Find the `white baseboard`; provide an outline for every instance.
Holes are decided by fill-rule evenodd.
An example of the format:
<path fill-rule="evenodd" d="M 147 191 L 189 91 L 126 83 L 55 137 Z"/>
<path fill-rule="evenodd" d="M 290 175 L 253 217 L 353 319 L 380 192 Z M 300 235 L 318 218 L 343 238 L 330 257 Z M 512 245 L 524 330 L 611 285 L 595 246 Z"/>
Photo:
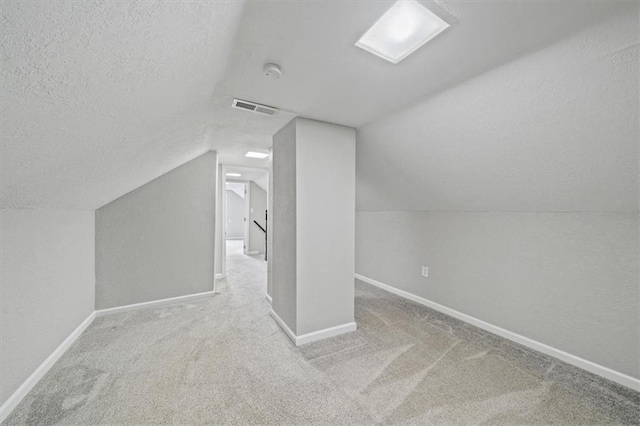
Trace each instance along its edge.
<path fill-rule="evenodd" d="M 278 314 L 272 309 L 270 312 L 271 315 L 277 323 L 285 333 L 294 343 L 297 347 L 296 340 L 296 336 L 293 332 L 284 321 L 280 318 Z"/>
<path fill-rule="evenodd" d="M 483 321 L 476 318 L 410 293 L 359 274 L 355 274 L 355 278 L 369 284 L 373 285 L 389 292 L 433 309 L 473 325 L 482 329 L 563 361 L 567 363 L 595 374 L 637 391 L 640 391 L 640 380 L 584 359 L 547 345 L 502 328 Z"/>
<path fill-rule="evenodd" d="M 272 304 L 272 297 L 268 294 L 266 294 L 265 297 L 269 304 Z"/>
<path fill-rule="evenodd" d="M 289 338 L 291 339 L 295 346 L 299 346 L 346 333 L 354 331 L 358 328 L 357 327 L 355 322 L 348 323 L 309 333 L 297 336 L 279 316 L 271 309 L 271 315 Z"/>
<path fill-rule="evenodd" d="M 96 312 L 94 311 L 48 356 L 45 360 L 25 381 L 5 402 L 0 408 L 0 423 L 4 421 L 14 409 L 39 381 L 59 359 L 93 321 L 96 317 Z"/>
<path fill-rule="evenodd" d="M 213 296 L 215 293 L 211 291 L 176 297 L 128 305 L 105 309 L 95 311 L 96 318 L 98 317 L 137 310 L 142 309 L 153 308 L 168 305 L 202 299 Z"/>
<path fill-rule="evenodd" d="M 351 322 L 344 324 L 340 325 L 309 333 L 301 335 L 296 337 L 296 346 L 298 346 L 328 338 L 333 337 L 350 332 L 356 331 L 357 327 L 356 322 Z"/>
<path fill-rule="evenodd" d="M 96 318 L 108 315 L 126 312 L 141 309 L 157 307 L 196 300 L 214 296 L 214 291 L 200 293 L 141 303 L 94 311 L 83 321 L 25 381 L 7 400 L 0 408 L 0 423 L 4 421 L 25 396 L 38 382 L 93 321 Z"/>

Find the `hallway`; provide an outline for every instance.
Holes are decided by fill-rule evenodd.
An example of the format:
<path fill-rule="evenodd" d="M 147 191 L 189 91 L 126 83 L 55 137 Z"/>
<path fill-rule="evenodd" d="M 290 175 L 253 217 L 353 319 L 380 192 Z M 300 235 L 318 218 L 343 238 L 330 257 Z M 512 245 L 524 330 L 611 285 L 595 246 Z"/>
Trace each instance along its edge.
<path fill-rule="evenodd" d="M 456 320 L 363 283 L 356 282 L 356 332 L 295 348 L 269 315 L 270 308 L 265 298 L 266 263 L 261 258 L 242 255 L 242 241 L 233 241 L 228 247 L 227 279 L 219 281 L 218 294 L 209 299 L 159 308 L 136 311 L 98 318 L 7 419 L 6 424 L 330 424 L 515 424 L 530 423 L 589 424 L 632 423 L 640 421 L 640 404 L 638 394 Z"/>
<path fill-rule="evenodd" d="M 263 298 L 266 294 L 267 264 L 264 260 L 264 255 L 258 255 L 248 256 L 243 253 L 244 240 L 240 239 L 226 240 L 226 268 L 227 278 L 222 280 L 218 280 L 216 284 L 216 293 L 242 294 L 248 297 L 253 297 L 259 295 Z M 232 288 L 229 288 L 228 282 L 232 284 Z"/>

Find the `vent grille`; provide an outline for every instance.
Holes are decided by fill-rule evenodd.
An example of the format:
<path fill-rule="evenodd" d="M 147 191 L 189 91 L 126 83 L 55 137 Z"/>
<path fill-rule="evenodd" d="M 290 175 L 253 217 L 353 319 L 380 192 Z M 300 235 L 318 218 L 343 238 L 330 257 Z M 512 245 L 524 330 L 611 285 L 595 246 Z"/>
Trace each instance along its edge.
<path fill-rule="evenodd" d="M 271 115 L 275 114 L 275 109 L 261 106 L 257 106 L 255 109 L 255 113 L 256 112 L 264 114 Z"/>
<path fill-rule="evenodd" d="M 235 103 L 235 107 L 245 109 L 252 111 L 255 111 L 256 109 L 256 105 L 245 103 L 247 102 L 238 101 Z"/>
<path fill-rule="evenodd" d="M 267 106 L 254 103 L 247 101 L 236 99 L 234 99 L 232 103 L 232 107 L 271 116 L 275 114 L 277 110 L 274 108 Z"/>

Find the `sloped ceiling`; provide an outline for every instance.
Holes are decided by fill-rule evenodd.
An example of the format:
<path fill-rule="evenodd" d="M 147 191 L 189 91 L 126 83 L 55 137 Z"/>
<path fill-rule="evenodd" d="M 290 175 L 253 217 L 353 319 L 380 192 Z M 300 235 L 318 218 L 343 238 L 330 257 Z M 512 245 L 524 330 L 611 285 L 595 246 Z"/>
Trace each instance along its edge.
<path fill-rule="evenodd" d="M 242 175 L 239 177 L 227 177 L 227 180 L 240 181 L 254 181 L 268 175 L 268 169 L 257 168 L 238 166 L 225 166 L 225 173 L 236 173 Z"/>
<path fill-rule="evenodd" d="M 243 7 L 243 2 L 3 2 L 1 31 L 2 55 L 1 103 L 2 137 L 1 207 L 14 207 L 95 209 L 210 149 L 213 136 L 211 99 L 216 85 L 223 77 Z"/>
<path fill-rule="evenodd" d="M 468 0 L 422 0 L 423 4 L 453 23 L 452 27 L 398 64 L 394 65 L 355 46 L 355 42 L 389 8 L 393 1 L 356 0 L 352 1 L 294 1 L 262 0 L 247 4 L 230 64 L 228 76 L 220 86 L 223 92 L 292 111 L 305 117 L 359 128 L 368 123 L 419 99 L 450 87 L 484 71 L 540 48 L 606 17 L 620 7 L 621 3 L 596 1 Z M 282 66 L 283 77 L 264 85 L 263 65 L 268 62 L 275 62 Z"/>
<path fill-rule="evenodd" d="M 226 182 L 226 190 L 235 192 L 237 195 L 243 199 L 245 198 L 245 192 L 244 194 L 245 188 L 244 183 L 238 182 Z"/>
<path fill-rule="evenodd" d="M 619 5 L 610 2 L 450 1 L 422 1 L 458 24 L 395 67 L 355 47 L 354 42 L 393 2 L 364 0 L 339 2 L 238 1 L 222 2 L 37 2 L 3 1 L 0 32 L 2 52 L 0 115 L 1 127 L 0 207 L 95 209 L 210 149 L 216 150 L 222 163 L 248 167 L 267 167 L 267 161 L 243 158 L 247 149 L 268 149 L 273 134 L 296 115 L 358 127 L 523 54 L 539 48 L 611 14 Z M 233 96 L 282 108 L 275 117 L 265 117 L 229 108 Z M 262 74 L 262 66 L 272 60 L 284 68 L 281 80 L 267 80 Z"/>
<path fill-rule="evenodd" d="M 268 189 L 268 169 L 257 168 L 237 166 L 225 166 L 225 173 L 237 173 L 242 175 L 239 177 L 226 177 L 227 181 L 236 182 L 249 182 L 253 181 L 264 190 L 267 191 Z"/>
<path fill-rule="evenodd" d="M 618 14 L 544 49 L 493 70 L 359 129 L 357 145 L 357 210 L 365 211 L 416 210 L 446 211 L 575 212 L 635 212 L 638 208 L 638 174 L 640 53 L 638 3 L 630 4 Z"/>

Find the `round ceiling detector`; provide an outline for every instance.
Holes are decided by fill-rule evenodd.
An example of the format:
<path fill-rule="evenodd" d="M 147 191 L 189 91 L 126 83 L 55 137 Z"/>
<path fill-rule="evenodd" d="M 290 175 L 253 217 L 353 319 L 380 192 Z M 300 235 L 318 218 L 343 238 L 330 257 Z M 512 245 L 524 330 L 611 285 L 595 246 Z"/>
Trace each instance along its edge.
<path fill-rule="evenodd" d="M 281 68 L 276 64 L 271 63 L 267 63 L 264 67 L 263 71 L 266 76 L 271 79 L 279 79 L 282 73 Z"/>

